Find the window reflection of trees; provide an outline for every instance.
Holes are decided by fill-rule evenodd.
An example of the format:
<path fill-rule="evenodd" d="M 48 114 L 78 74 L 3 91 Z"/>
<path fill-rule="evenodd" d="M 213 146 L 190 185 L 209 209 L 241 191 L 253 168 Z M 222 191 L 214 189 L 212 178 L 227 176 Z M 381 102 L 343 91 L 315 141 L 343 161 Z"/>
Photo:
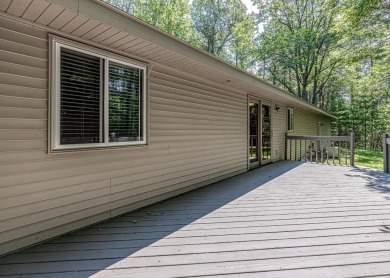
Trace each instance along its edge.
<path fill-rule="evenodd" d="M 262 105 L 262 159 L 265 160 L 272 158 L 271 157 L 271 110 L 270 106 L 266 105 Z"/>
<path fill-rule="evenodd" d="M 142 77 L 141 70 L 127 66 L 111 63 L 109 65 L 109 78 L 108 82 L 109 92 L 109 129 L 110 141 L 129 141 L 138 140 L 142 137 L 141 130 L 142 125 L 141 116 L 142 118 L 141 103 L 142 99 L 140 93 L 142 89 Z"/>

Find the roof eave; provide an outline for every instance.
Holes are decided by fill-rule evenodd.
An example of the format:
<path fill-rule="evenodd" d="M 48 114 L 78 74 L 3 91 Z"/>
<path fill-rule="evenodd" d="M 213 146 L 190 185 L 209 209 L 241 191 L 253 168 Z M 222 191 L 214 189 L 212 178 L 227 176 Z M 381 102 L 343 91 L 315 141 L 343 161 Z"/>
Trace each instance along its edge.
<path fill-rule="evenodd" d="M 223 60 L 182 40 L 167 33 L 136 17 L 100 0 L 50 0 L 91 18 L 95 18 L 104 23 L 112 26 L 153 43 L 175 52 L 191 59 L 193 59 L 218 71 L 222 72 L 247 83 L 270 92 L 289 101 L 294 102 L 298 105 L 318 114 L 333 118 L 337 118 L 336 117 L 282 89 L 258 77 L 230 64 Z"/>

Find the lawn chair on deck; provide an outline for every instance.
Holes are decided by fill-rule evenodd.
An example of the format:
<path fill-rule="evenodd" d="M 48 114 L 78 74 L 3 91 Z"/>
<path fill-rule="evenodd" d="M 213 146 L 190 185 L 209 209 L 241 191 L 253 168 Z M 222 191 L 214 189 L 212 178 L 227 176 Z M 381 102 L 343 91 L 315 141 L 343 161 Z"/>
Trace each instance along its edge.
<path fill-rule="evenodd" d="M 313 141 L 309 146 L 309 148 L 307 152 L 307 159 L 311 162 L 317 162 L 324 163 L 324 162 L 328 157 L 328 152 L 327 150 L 331 144 L 330 143 L 329 141 Z"/>

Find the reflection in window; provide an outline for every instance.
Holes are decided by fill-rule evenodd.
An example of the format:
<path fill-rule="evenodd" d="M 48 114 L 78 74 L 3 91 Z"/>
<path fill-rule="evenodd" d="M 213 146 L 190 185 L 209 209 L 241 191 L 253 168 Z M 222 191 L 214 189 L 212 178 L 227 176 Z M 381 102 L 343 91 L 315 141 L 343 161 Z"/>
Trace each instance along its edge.
<path fill-rule="evenodd" d="M 109 142 L 138 141 L 142 136 L 142 100 L 141 96 L 142 86 L 142 70 L 110 62 L 109 67 L 109 81 L 108 85 L 109 91 Z"/>
<path fill-rule="evenodd" d="M 250 162 L 254 162 L 258 161 L 258 123 L 259 125 L 258 116 L 258 103 L 249 102 L 249 107 L 250 127 L 250 144 L 249 148 L 250 158 Z"/>
<path fill-rule="evenodd" d="M 289 131 L 293 131 L 293 109 L 289 108 L 287 110 L 287 130 Z"/>
<path fill-rule="evenodd" d="M 267 105 L 262 105 L 262 160 L 266 160 L 271 158 L 271 107 Z"/>

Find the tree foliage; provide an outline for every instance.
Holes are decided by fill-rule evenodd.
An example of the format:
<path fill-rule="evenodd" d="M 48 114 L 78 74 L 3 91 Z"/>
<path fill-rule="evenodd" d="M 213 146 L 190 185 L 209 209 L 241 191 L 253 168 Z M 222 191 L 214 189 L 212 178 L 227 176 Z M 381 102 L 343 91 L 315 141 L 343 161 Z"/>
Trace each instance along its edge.
<path fill-rule="evenodd" d="M 239 0 L 193 0 L 191 11 L 191 18 L 196 35 L 197 45 L 212 54 L 219 56 L 223 56 L 226 52 L 227 48 L 233 40 L 235 29 L 242 25 L 246 17 L 246 6 Z"/>
<path fill-rule="evenodd" d="M 232 40 L 229 46 L 228 51 L 228 56 L 227 60 L 236 66 L 245 70 L 255 73 L 255 69 L 256 59 L 254 59 L 256 52 L 256 39 L 258 35 L 257 22 L 255 15 L 248 14 L 244 17 L 242 21 L 235 26 L 234 26 L 232 34 Z"/>
<path fill-rule="evenodd" d="M 356 1 L 346 0 L 339 11 L 341 16 L 340 22 L 347 31 L 343 39 L 342 47 L 350 51 L 349 59 L 343 66 L 344 72 L 343 76 L 344 82 L 337 89 L 344 91 L 344 97 L 339 101 L 339 107 L 332 107 L 331 112 L 339 116 L 335 124 L 340 134 L 340 127 L 356 134 L 357 142 L 361 147 L 377 149 L 381 147 L 382 133 L 390 133 L 390 31 L 389 20 L 390 2 L 380 0 L 362 0 Z"/>
<path fill-rule="evenodd" d="M 334 31 L 335 14 L 326 11 L 337 8 L 337 2 L 325 0 L 305 0 L 291 1 L 279 0 L 269 1 L 258 0 L 257 3 L 262 10 L 262 17 L 266 23 L 264 31 L 259 38 L 259 46 L 258 51 L 259 59 L 262 63 L 262 72 L 265 78 L 270 79 L 273 83 L 281 86 L 297 96 L 321 107 L 325 108 L 324 97 L 327 87 L 336 68 L 344 58 L 344 51 L 335 51 L 338 47 L 340 32 Z"/>
<path fill-rule="evenodd" d="M 192 42 L 194 35 L 193 29 L 190 20 L 190 6 L 188 0 L 107 0 L 105 1 L 123 10 L 134 15 L 139 18 L 173 35 L 181 39 Z"/>

